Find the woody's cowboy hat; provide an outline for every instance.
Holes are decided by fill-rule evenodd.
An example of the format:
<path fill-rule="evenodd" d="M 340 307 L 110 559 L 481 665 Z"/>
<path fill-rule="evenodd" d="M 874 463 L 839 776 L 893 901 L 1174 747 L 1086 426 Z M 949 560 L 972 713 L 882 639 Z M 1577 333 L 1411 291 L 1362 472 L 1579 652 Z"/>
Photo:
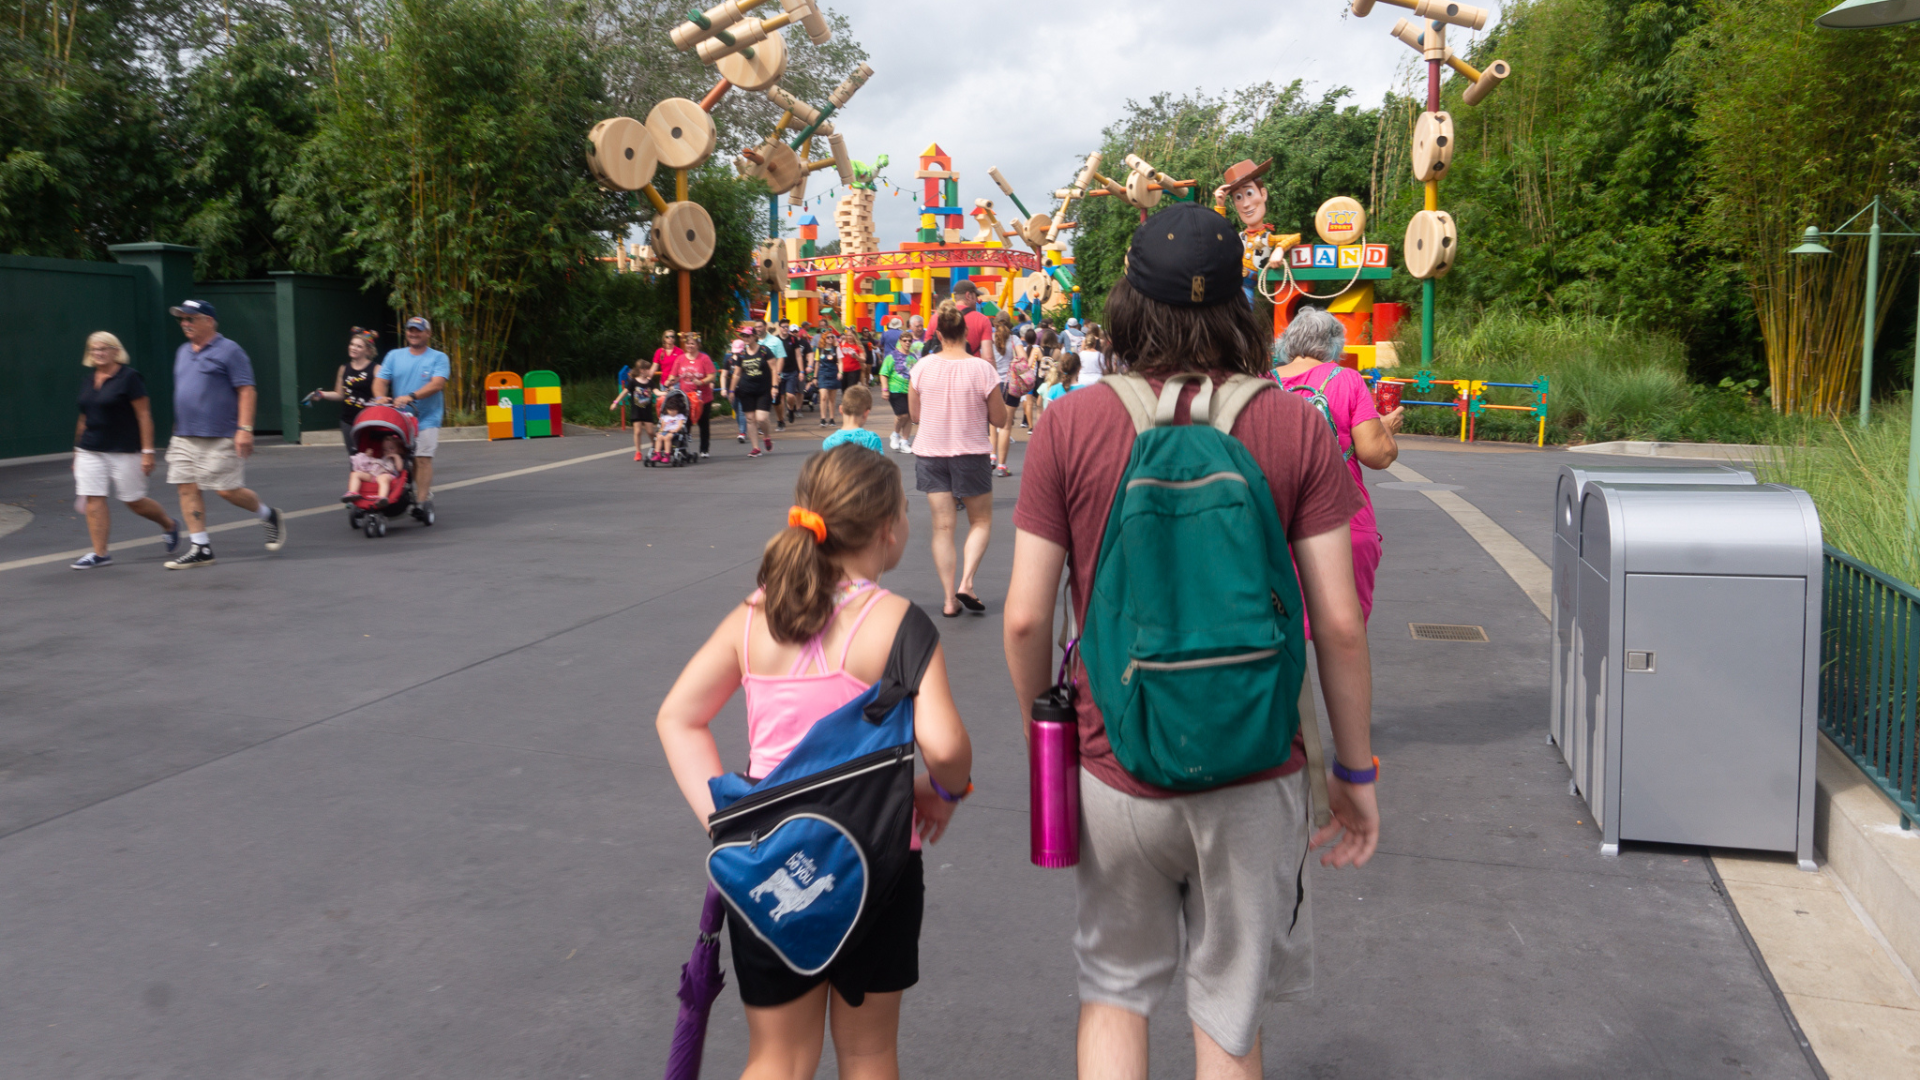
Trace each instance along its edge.
<path fill-rule="evenodd" d="M 1239 186 L 1250 181 L 1257 181 L 1267 175 L 1273 163 L 1271 158 L 1256 165 L 1252 160 L 1243 160 L 1229 167 L 1224 174 L 1222 184 L 1230 193 Z"/>

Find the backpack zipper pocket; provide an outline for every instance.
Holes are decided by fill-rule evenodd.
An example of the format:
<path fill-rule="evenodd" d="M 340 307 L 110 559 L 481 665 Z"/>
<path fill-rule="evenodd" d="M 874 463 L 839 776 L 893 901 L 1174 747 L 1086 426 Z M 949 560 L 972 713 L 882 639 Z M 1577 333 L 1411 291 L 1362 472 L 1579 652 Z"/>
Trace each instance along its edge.
<path fill-rule="evenodd" d="M 747 812 L 806 794 L 854 776 L 895 767 L 903 761 L 912 762 L 917 754 L 911 743 L 902 746 L 877 752 L 812 775 L 804 782 L 796 780 L 792 784 L 746 796 L 708 818 L 710 833 L 728 821 Z"/>
<path fill-rule="evenodd" d="M 1191 489 L 1225 481 L 1237 482 L 1245 486 L 1247 482 L 1245 477 L 1237 471 L 1220 471 L 1197 479 L 1182 481 L 1173 481 L 1154 478 L 1136 478 L 1128 482 L 1126 486 L 1128 490 L 1138 487 L 1154 487 L 1172 489 Z"/>
<path fill-rule="evenodd" d="M 1136 660 L 1131 661 L 1123 673 L 1121 681 L 1123 685 L 1129 685 L 1136 670 L 1153 671 L 1172 671 L 1196 669 L 1254 662 L 1272 657 L 1280 651 L 1276 647 L 1244 653 L 1176 662 L 1160 662 Z"/>

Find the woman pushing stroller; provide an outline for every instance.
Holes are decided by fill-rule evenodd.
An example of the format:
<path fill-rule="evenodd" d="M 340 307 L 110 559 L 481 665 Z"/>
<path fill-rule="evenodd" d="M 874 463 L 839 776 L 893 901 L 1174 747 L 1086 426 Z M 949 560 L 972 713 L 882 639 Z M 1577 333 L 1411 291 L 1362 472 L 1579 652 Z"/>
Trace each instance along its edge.
<path fill-rule="evenodd" d="M 686 667 L 658 711 L 657 727 L 676 781 L 703 826 L 724 841 L 728 817 L 777 797 L 780 786 L 721 801 L 716 795 L 767 778 L 790 756 L 797 763 L 821 756 L 820 736 L 842 725 L 864 731 L 878 708 L 893 723 L 908 708 L 896 798 L 877 803 L 887 822 L 847 821 L 833 827 L 858 832 L 878 826 L 908 851 L 875 851 L 841 867 L 839 890 L 818 845 L 790 856 L 775 840 L 801 813 L 755 835 L 757 846 L 786 861 L 762 881 L 764 867 L 750 871 L 751 893 L 729 892 L 720 856 L 746 857 L 747 844 L 717 844 L 708 872 L 727 899 L 730 942 L 750 1035 L 746 1078 L 810 1076 L 819 1063 L 829 1015 L 842 1077 L 897 1078 L 897 1032 L 902 992 L 918 981 L 917 948 L 925 897 L 919 842 L 937 842 L 970 786 L 971 744 L 953 702 L 938 636 L 925 612 L 876 584 L 900 559 L 908 539 L 907 501 L 896 464 L 857 445 L 845 445 L 811 456 L 801 470 L 787 526 L 767 543 L 758 579 L 761 588 L 727 616 Z M 745 779 L 728 775 L 709 724 L 738 686 L 745 689 L 750 750 Z M 782 937 L 827 923 L 822 913 L 863 896 L 859 919 L 823 952 L 820 942 Z M 876 868 L 859 890 L 847 879 L 847 866 Z M 910 780 L 914 744 L 928 769 Z M 889 861 L 898 867 L 886 880 L 879 868 Z"/>

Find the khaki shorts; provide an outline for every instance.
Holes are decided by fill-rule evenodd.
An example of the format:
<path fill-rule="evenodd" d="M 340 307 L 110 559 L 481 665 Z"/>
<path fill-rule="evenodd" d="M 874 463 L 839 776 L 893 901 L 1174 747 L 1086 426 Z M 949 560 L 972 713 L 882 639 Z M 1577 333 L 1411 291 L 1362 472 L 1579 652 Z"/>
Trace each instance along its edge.
<path fill-rule="evenodd" d="M 167 483 L 174 485 L 193 484 L 219 492 L 245 488 L 245 461 L 237 454 L 233 438 L 213 438 L 176 436 L 170 440 L 166 455 L 168 468 Z"/>
<path fill-rule="evenodd" d="M 437 426 L 418 429 L 414 453 L 415 458 L 433 458 L 436 454 L 441 428 Z"/>
<path fill-rule="evenodd" d="M 1185 985 L 1189 1018 L 1231 1055 L 1250 1053 L 1268 1005 L 1310 995 L 1314 982 L 1311 909 L 1305 881 L 1310 812 L 1305 773 L 1170 798 L 1141 798 L 1111 788 L 1083 768 L 1081 772 L 1081 860 L 1076 869 L 1078 916 L 1074 947 L 1079 966 L 1079 996 L 1147 1016 L 1171 986 L 1185 950 Z"/>

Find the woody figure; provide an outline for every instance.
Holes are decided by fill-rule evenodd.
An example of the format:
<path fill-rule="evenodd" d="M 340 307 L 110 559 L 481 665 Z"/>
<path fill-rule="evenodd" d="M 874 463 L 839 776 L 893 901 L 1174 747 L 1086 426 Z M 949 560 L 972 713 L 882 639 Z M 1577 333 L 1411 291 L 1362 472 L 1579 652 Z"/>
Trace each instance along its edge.
<path fill-rule="evenodd" d="M 1271 158 L 1256 165 L 1250 160 L 1240 161 L 1227 169 L 1222 183 L 1214 192 L 1215 211 L 1226 217 L 1228 201 L 1243 224 L 1243 289 L 1251 305 L 1257 292 L 1256 275 L 1263 271 L 1269 259 L 1299 244 L 1300 234 L 1278 234 L 1265 221 L 1268 193 L 1262 178 L 1271 170 Z"/>

